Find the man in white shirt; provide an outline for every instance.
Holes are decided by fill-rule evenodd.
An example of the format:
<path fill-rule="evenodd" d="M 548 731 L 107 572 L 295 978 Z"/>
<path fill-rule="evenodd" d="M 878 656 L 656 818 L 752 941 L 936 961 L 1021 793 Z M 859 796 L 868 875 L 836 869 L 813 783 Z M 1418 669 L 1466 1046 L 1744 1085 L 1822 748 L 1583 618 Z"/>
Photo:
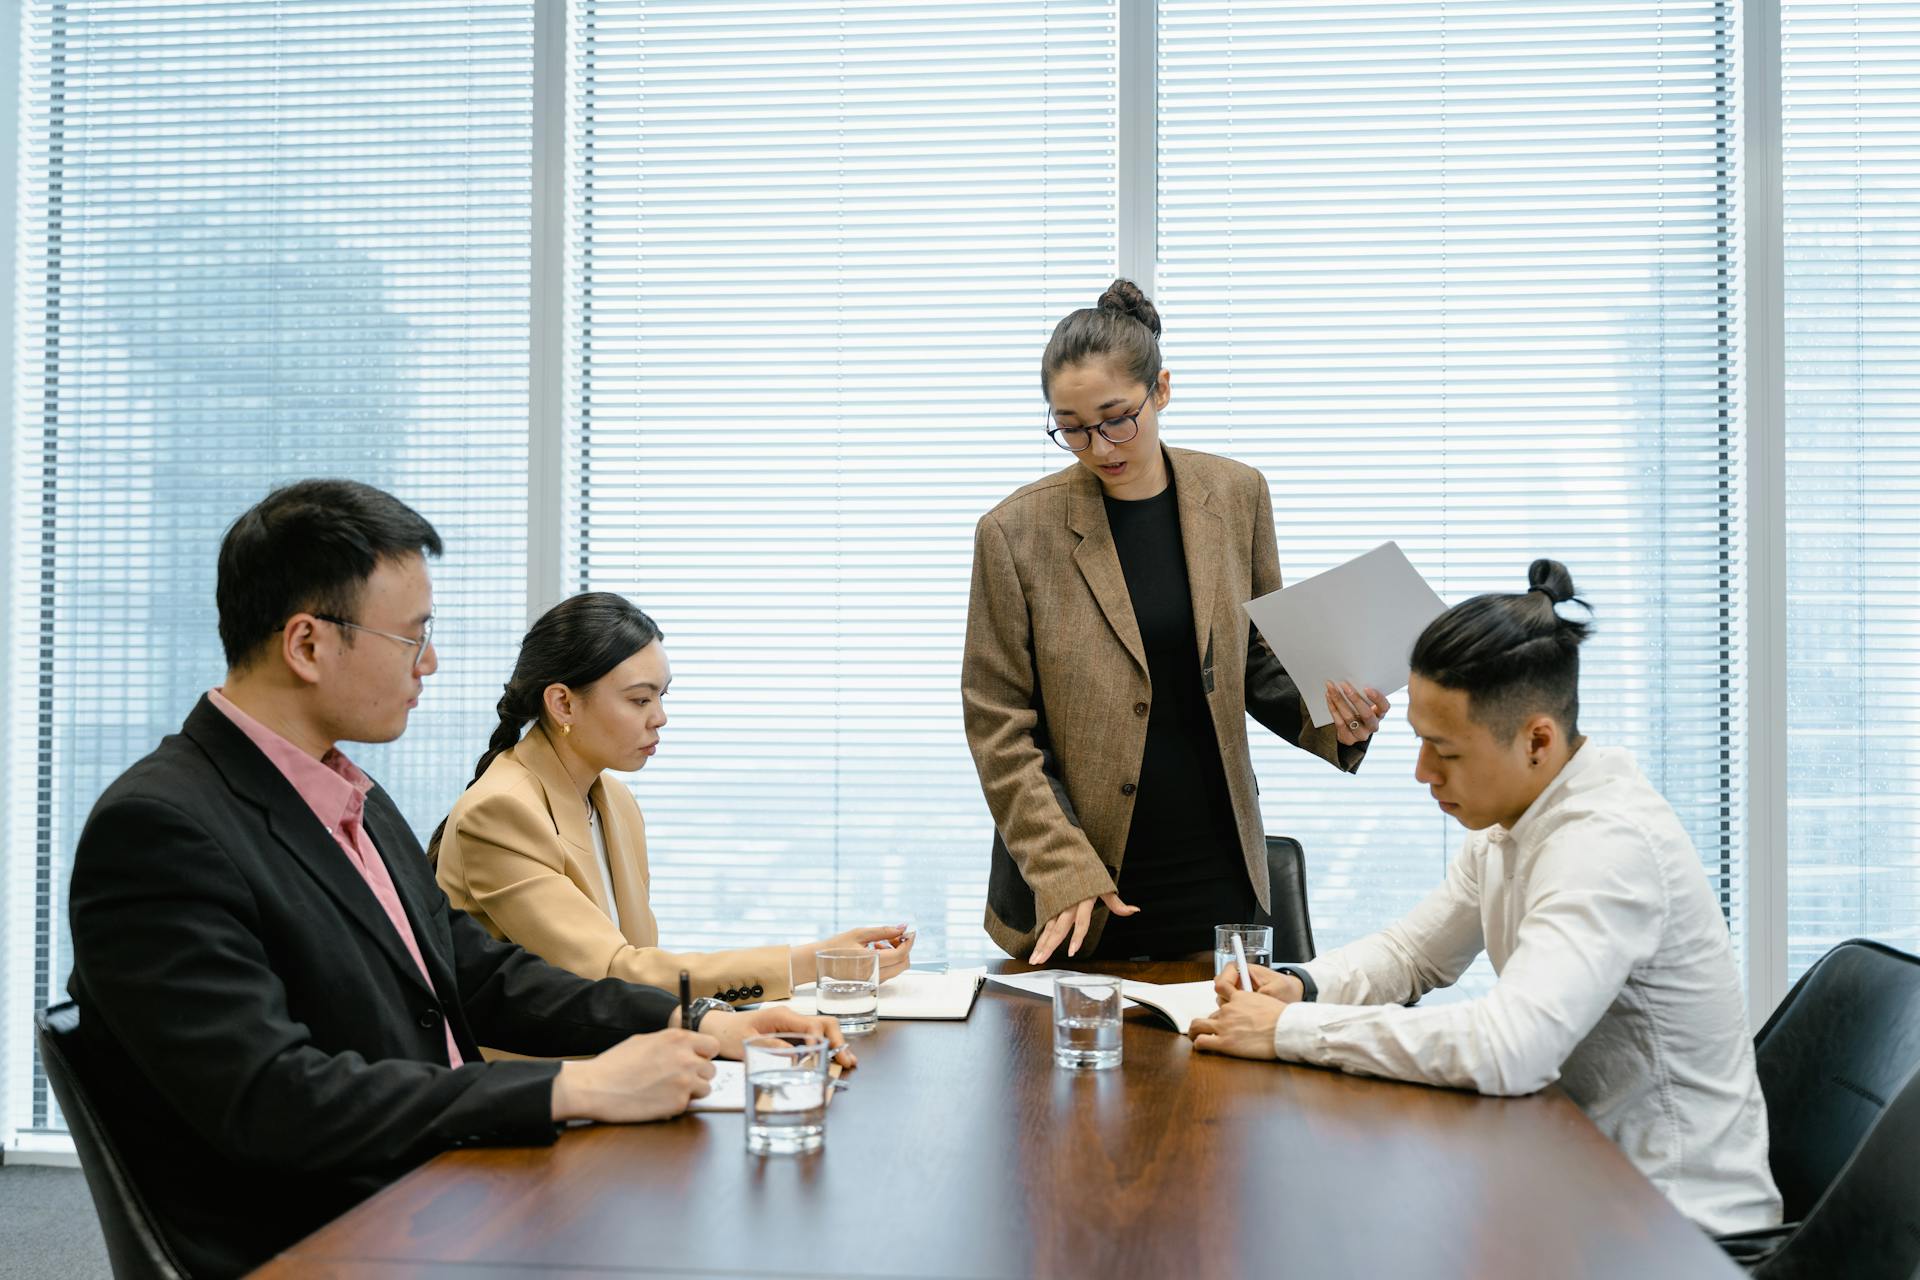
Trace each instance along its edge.
<path fill-rule="evenodd" d="M 1441 885 L 1402 921 L 1304 965 L 1255 970 L 1256 991 L 1239 991 L 1231 968 L 1221 976 L 1219 1012 L 1191 1026 L 1197 1048 L 1253 1058 L 1275 1058 L 1497 1095 L 1528 1094 L 1556 1081 L 1682 1212 L 1716 1234 L 1776 1225 L 1782 1206 L 1768 1167 L 1766 1117 L 1727 928 L 1686 830 L 1625 749 L 1594 746 L 1577 733 L 1577 654 L 1588 625 L 1558 616 L 1555 606 L 1574 597 L 1565 567 L 1544 559 L 1533 564 L 1527 594 L 1478 596 L 1442 614 L 1414 646 L 1408 717 L 1422 743 L 1415 777 L 1470 833 Z M 1422 1009 L 1404 1003 L 1455 981 L 1484 948 L 1499 978 L 1485 997 Z"/>

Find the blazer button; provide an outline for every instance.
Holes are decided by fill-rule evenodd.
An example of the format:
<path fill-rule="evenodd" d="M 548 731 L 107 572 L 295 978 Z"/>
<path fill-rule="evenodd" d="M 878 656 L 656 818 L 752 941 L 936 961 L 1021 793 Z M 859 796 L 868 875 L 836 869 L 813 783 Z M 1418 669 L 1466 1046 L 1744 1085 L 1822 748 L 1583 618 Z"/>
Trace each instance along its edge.
<path fill-rule="evenodd" d="M 1147 702 L 1138 702 L 1134 705 L 1133 709 L 1136 716 L 1145 716 L 1149 709 Z"/>
<path fill-rule="evenodd" d="M 1136 786 L 1133 782 L 1122 783 L 1120 789 L 1121 793 L 1126 796 L 1132 796 L 1136 791 Z"/>
<path fill-rule="evenodd" d="M 422 1029 L 432 1029 L 439 1025 L 442 1016 L 437 1009 L 429 1007 L 419 1015 L 418 1024 Z"/>

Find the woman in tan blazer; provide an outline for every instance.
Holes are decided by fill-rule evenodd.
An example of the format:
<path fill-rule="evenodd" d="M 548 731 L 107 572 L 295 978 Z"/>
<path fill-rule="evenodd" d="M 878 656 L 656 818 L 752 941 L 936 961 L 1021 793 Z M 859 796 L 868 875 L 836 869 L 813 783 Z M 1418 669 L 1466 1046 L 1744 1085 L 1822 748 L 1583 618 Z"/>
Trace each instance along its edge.
<path fill-rule="evenodd" d="M 1170 376 L 1160 362 L 1158 313 L 1136 286 L 1120 279 L 1090 308 L 1071 313 L 1055 330 L 1041 362 L 1050 438 L 1073 454 L 1075 464 L 1016 491 L 978 521 L 962 683 L 966 732 L 995 828 L 985 929 L 1007 953 L 1041 964 L 1065 941 L 1070 957 L 1087 944 L 1096 959 L 1167 958 L 1211 951 L 1214 924 L 1247 920 L 1270 906 L 1262 825 L 1245 724 L 1248 713 L 1280 736 L 1345 771 L 1356 769 L 1389 704 L 1375 689 L 1325 688 L 1335 724 L 1314 729 L 1300 691 L 1245 617 L 1241 604 L 1281 586 L 1270 494 L 1259 471 L 1229 459 L 1161 445 L 1158 416 L 1170 399 Z"/>
<path fill-rule="evenodd" d="M 611 977 L 674 991 L 681 969 L 690 973 L 694 993 L 735 1003 L 784 998 L 794 983 L 813 982 L 816 949 L 874 945 L 880 949 L 883 981 L 908 966 L 911 940 L 898 926 L 856 929 L 825 940 L 701 954 L 673 953 L 658 948 L 658 927 L 650 908 L 644 818 L 628 786 L 608 773 L 641 770 L 655 753 L 666 718 L 662 703 L 672 676 L 656 624 L 630 602 L 612 593 L 588 593 L 563 601 L 540 618 L 525 637 L 515 669 L 498 706 L 500 722 L 470 784 L 429 846 L 439 882 L 451 901 L 493 932 L 584 978 Z"/>

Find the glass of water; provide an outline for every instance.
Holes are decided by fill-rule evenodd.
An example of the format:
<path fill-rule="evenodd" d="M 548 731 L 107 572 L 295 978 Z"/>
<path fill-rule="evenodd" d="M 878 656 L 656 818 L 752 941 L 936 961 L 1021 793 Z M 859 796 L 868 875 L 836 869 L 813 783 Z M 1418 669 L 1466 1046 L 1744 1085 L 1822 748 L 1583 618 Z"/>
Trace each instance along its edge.
<path fill-rule="evenodd" d="M 1222 924 L 1215 927 L 1214 973 L 1217 978 L 1224 970 L 1237 968 L 1232 939 L 1239 936 L 1248 964 L 1271 967 L 1273 960 L 1273 932 L 1270 926 L 1244 924 Z"/>
<path fill-rule="evenodd" d="M 854 1035 L 872 1031 L 877 1024 L 880 953 L 869 947 L 828 949 L 816 952 L 816 997 L 818 1014 L 837 1017 L 843 1034 Z"/>
<path fill-rule="evenodd" d="M 1102 1069 L 1120 1066 L 1122 1058 L 1121 1025 L 1122 994 L 1120 978 L 1108 975 L 1086 974 L 1063 974 L 1055 978 L 1053 1004 L 1053 1049 L 1055 1065 L 1073 1068 Z"/>
<path fill-rule="evenodd" d="M 823 1145 L 832 1048 L 824 1036 L 805 1033 L 779 1033 L 748 1038 L 743 1046 L 746 1083 L 746 1146 L 749 1153 L 759 1155 L 801 1154 L 817 1150 Z"/>

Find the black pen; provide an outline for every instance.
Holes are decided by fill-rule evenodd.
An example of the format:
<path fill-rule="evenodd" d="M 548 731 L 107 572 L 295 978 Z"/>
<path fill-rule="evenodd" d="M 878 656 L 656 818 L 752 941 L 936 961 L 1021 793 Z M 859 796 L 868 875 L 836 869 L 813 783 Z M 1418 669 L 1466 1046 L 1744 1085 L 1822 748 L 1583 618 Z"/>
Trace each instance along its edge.
<path fill-rule="evenodd" d="M 690 1030 L 689 1022 L 691 998 L 690 979 L 689 971 L 682 969 L 679 976 L 680 1011 L 681 1015 L 681 1029 Z"/>

